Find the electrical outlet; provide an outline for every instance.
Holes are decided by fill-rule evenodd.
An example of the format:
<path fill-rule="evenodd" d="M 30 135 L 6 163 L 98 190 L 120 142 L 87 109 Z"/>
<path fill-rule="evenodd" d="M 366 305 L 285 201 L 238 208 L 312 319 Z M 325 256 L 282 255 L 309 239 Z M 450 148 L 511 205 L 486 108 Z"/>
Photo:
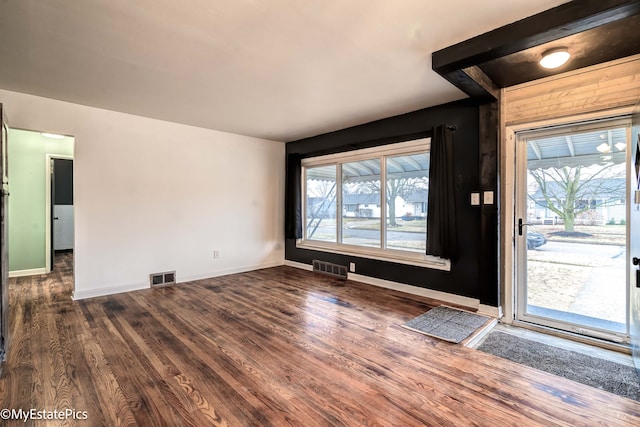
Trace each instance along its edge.
<path fill-rule="evenodd" d="M 220 251 L 218 250 L 214 250 L 213 253 L 213 258 L 215 259 L 219 259 L 220 257 Z"/>
<path fill-rule="evenodd" d="M 349 271 L 351 272 L 355 272 L 356 270 L 356 264 L 354 262 L 350 262 L 349 267 Z"/>

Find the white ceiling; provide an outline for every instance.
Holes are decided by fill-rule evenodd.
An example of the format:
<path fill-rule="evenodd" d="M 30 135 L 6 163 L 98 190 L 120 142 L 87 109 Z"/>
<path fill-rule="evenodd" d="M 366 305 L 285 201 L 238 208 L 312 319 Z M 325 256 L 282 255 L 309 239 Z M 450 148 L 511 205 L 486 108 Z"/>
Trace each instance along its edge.
<path fill-rule="evenodd" d="M 0 0 L 0 88 L 185 124 L 275 140 L 290 141 L 463 98 L 464 94 L 430 69 L 432 52 L 565 2 L 561 0 L 171 0 Z"/>

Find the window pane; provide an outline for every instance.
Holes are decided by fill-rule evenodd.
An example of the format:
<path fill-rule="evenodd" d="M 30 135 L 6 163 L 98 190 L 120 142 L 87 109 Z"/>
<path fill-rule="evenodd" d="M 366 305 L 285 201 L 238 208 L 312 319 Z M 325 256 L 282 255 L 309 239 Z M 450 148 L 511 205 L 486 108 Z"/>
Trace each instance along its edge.
<path fill-rule="evenodd" d="M 390 157 L 386 158 L 386 168 L 387 174 L 386 185 L 387 219 L 386 243 L 387 248 L 422 252 L 426 249 L 426 221 L 428 197 L 428 187 L 429 153 Z"/>
<path fill-rule="evenodd" d="M 336 242 L 336 165 L 331 165 L 327 166 L 306 168 L 306 195 L 305 216 L 306 238 L 310 240 Z"/>
<path fill-rule="evenodd" d="M 370 247 L 380 247 L 380 219 L 381 211 L 380 206 L 381 202 L 380 187 L 380 159 L 375 159 L 344 163 L 342 163 L 342 243 Z"/>

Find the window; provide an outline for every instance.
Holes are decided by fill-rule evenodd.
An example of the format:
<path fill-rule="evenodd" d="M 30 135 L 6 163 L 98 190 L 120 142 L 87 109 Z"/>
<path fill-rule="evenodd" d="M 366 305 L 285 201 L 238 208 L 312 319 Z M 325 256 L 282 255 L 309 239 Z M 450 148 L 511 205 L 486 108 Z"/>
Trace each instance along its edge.
<path fill-rule="evenodd" d="M 335 227 L 327 226 L 332 220 L 335 224 L 336 212 L 336 165 L 327 165 L 329 166 L 314 167 L 306 169 L 306 186 L 305 221 L 305 235 L 307 239 L 312 240 L 336 242 L 336 231 Z"/>
<path fill-rule="evenodd" d="M 450 269 L 449 261 L 425 255 L 426 239 L 426 223 L 429 183 L 429 158 L 430 139 L 422 139 L 403 143 L 318 157 L 302 159 L 305 198 L 306 202 L 304 207 L 305 229 L 304 237 L 298 242 L 298 246 L 313 249 L 444 269 Z"/>
<path fill-rule="evenodd" d="M 409 155 L 386 157 L 386 172 L 387 236 L 386 240 L 388 248 L 392 248 L 400 250 L 424 252 L 426 248 L 426 211 L 421 211 L 422 203 L 426 206 L 428 197 L 428 175 L 429 153 L 419 153 Z"/>
<path fill-rule="evenodd" d="M 598 201 L 600 200 L 594 199 L 587 200 L 581 199 L 580 200 L 576 200 L 575 204 L 575 208 L 580 210 L 584 210 L 588 209 L 595 210 L 599 206 Z"/>
<path fill-rule="evenodd" d="M 342 243 L 360 246 L 380 247 L 380 210 L 369 207 L 381 201 L 380 190 L 380 158 L 351 162 L 341 163 L 342 179 L 342 204 L 355 204 L 361 207 L 356 211 L 354 216 L 342 216 Z"/>
<path fill-rule="evenodd" d="M 586 209 L 588 205 L 588 201 L 586 200 L 576 200 L 575 203 L 575 208 L 581 210 Z"/>

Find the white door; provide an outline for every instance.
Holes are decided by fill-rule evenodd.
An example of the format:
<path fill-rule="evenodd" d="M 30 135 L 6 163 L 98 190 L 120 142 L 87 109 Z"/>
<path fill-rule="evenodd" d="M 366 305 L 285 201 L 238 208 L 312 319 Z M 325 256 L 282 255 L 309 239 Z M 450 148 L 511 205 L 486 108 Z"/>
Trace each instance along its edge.
<path fill-rule="evenodd" d="M 54 246 L 54 250 L 68 250 L 73 249 L 74 237 L 74 205 L 54 205 L 54 220 L 53 224 L 54 240 L 53 238 Z"/>
<path fill-rule="evenodd" d="M 517 301 L 516 316 L 518 320 L 584 335 L 620 342 L 629 342 L 628 232 L 628 198 L 630 129 L 630 118 L 619 119 L 552 128 L 518 134 L 516 150 L 517 162 L 516 216 L 514 221 L 516 240 Z"/>

